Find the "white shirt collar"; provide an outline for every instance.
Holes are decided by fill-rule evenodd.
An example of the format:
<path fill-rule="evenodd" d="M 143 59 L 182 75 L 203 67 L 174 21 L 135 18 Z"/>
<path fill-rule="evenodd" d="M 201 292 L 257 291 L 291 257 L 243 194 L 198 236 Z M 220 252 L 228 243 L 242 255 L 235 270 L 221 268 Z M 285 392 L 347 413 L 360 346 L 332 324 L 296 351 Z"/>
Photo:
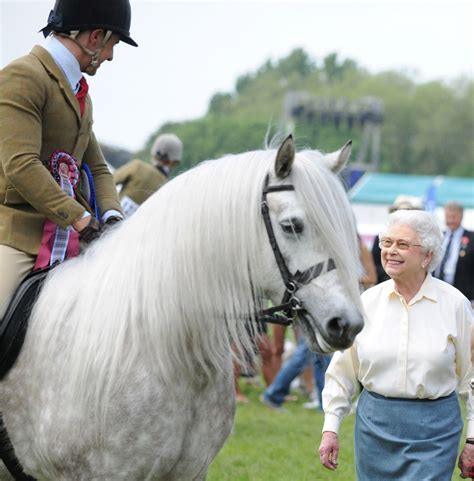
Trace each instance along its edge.
<path fill-rule="evenodd" d="M 428 273 L 422 284 L 419 290 L 415 296 L 411 300 L 409 304 L 411 305 L 415 303 L 423 298 L 426 298 L 436 302 L 438 302 L 438 293 L 434 285 L 435 281 L 430 273 Z M 386 288 L 386 293 L 388 297 L 394 295 L 399 297 L 401 296 L 396 289 L 394 281 L 391 278 L 387 283 Z"/>
<path fill-rule="evenodd" d="M 77 93 L 80 79 L 82 78 L 82 74 L 78 60 L 75 57 L 59 40 L 52 35 L 51 35 L 46 38 L 43 46 L 51 55 L 58 66 L 60 67 L 68 81 L 74 93 Z"/>

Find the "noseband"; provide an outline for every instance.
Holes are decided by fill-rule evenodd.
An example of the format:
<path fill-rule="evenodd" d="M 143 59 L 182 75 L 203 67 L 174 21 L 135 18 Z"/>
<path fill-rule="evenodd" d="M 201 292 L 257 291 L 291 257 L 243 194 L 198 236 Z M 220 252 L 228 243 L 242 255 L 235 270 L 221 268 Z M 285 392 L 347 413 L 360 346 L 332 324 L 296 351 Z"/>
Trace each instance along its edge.
<path fill-rule="evenodd" d="M 292 275 L 287 266 L 277 242 L 271 221 L 267 200 L 267 194 L 276 192 L 287 191 L 294 191 L 294 185 L 288 184 L 268 186 L 269 176 L 267 175 L 262 195 L 261 209 L 264 222 L 271 247 L 273 252 L 283 281 L 286 288 L 281 302 L 279 305 L 263 310 L 259 314 L 259 320 L 263 321 L 287 326 L 292 324 L 298 314 L 306 311 L 302 302 L 295 294 L 302 287 L 308 284 L 314 279 L 324 273 L 335 269 L 335 264 L 332 258 L 314 265 L 302 272 L 298 271 Z"/>

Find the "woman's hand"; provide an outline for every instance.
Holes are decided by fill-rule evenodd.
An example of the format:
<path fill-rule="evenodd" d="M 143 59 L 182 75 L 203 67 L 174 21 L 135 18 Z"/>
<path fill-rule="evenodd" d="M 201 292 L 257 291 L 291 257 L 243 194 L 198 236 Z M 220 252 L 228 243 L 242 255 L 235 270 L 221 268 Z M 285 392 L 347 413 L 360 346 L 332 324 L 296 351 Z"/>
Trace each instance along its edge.
<path fill-rule="evenodd" d="M 322 436 L 321 443 L 319 448 L 320 460 L 321 464 L 328 469 L 333 470 L 337 469 L 338 463 L 337 463 L 339 448 L 339 444 L 337 434 L 333 432 L 329 431 L 325 431 Z"/>
<path fill-rule="evenodd" d="M 460 477 L 465 479 L 467 478 L 474 479 L 474 444 L 466 444 L 459 458 L 458 466 L 461 471 Z"/>

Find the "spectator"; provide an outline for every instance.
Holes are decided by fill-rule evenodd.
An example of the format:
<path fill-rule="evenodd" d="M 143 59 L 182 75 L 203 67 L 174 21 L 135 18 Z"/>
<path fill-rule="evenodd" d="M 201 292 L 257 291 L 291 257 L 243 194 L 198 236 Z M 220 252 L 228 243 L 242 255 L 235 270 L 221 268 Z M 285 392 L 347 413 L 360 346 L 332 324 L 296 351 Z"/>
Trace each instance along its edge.
<path fill-rule="evenodd" d="M 284 351 L 285 337 L 287 326 L 275 324 L 271 325 L 272 331 L 272 339 L 271 343 L 272 355 L 272 361 L 273 377 L 271 381 L 272 383 L 274 378 L 280 370 L 282 366 L 282 362 Z"/>
<path fill-rule="evenodd" d="M 474 232 L 464 229 L 462 225 L 463 213 L 463 206 L 456 202 L 450 202 L 444 205 L 446 228 L 443 241 L 444 255 L 440 265 L 435 272 L 435 276 L 454 286 L 458 289 L 470 300 L 474 309 Z"/>
<path fill-rule="evenodd" d="M 161 134 L 156 139 L 151 149 L 151 154 L 153 165 L 138 159 L 132 160 L 115 171 L 114 175 L 114 179 L 117 186 L 121 186 L 120 194 L 120 199 L 123 210 L 126 216 L 130 216 L 142 203 L 162 186 L 167 181 L 172 170 L 176 168 L 181 161 L 183 148 L 181 140 L 175 134 Z"/>
<path fill-rule="evenodd" d="M 404 195 L 398 195 L 393 204 L 389 208 L 389 213 L 392 213 L 396 211 L 401 209 L 406 210 L 422 210 L 422 204 L 420 199 L 416 197 Z M 376 270 L 377 276 L 377 283 L 380 283 L 389 279 L 389 277 L 384 270 L 382 266 L 381 259 L 381 250 L 379 246 L 379 240 L 378 236 L 376 236 L 373 243 L 371 251 Z"/>
<path fill-rule="evenodd" d="M 296 350 L 280 370 L 270 386 L 266 390 L 261 397 L 261 401 L 269 407 L 273 409 L 280 409 L 286 398 L 289 394 L 292 381 L 300 374 L 311 360 L 313 368 L 314 384 L 318 392 L 319 406 L 322 406 L 321 394 L 324 386 L 324 374 L 331 358 L 331 355 L 319 354 L 311 352 L 305 341 L 303 336 L 300 336 Z"/>
<path fill-rule="evenodd" d="M 252 340 L 254 350 L 258 352 L 261 360 L 261 370 L 266 386 L 269 386 L 274 376 L 272 365 L 272 359 L 271 344 L 267 332 L 267 324 L 262 321 L 257 321 L 255 325 L 251 321 L 247 321 L 246 328 Z M 235 358 L 233 362 L 234 381 L 236 400 L 239 403 L 246 403 L 249 401 L 241 391 L 239 383 L 239 379 L 242 374 L 240 364 Z M 247 366 L 250 370 L 252 377 L 256 372 L 255 367 L 248 362 Z M 249 355 L 248 358 L 252 359 L 253 355 Z"/>
<path fill-rule="evenodd" d="M 377 283 L 377 273 L 374 261 L 372 256 L 368 249 L 362 240 L 359 235 L 359 246 L 360 250 L 359 254 L 363 271 L 359 279 L 359 283 L 362 291 L 363 291 L 373 286 Z"/>
<path fill-rule="evenodd" d="M 389 215 L 387 227 L 380 236 L 382 265 L 391 279 L 364 292 L 361 297 L 366 314 L 366 324 L 350 349 L 335 354 L 327 371 L 323 400 L 325 416 L 320 452 L 321 463 L 330 470 L 336 469 L 339 450 L 338 432 L 342 418 L 350 412 L 352 398 L 362 389 L 357 408 L 355 431 L 355 462 L 358 481 L 399 480 L 450 481 L 455 465 L 463 424 L 457 397 L 457 392 L 465 399 L 467 412 L 467 440 L 459 461 L 462 477 L 474 477 L 474 402 L 470 386 L 471 377 L 470 340 L 472 314 L 469 302 L 457 289 L 431 276 L 442 256 L 442 235 L 434 219 L 427 212 L 400 210 Z"/>

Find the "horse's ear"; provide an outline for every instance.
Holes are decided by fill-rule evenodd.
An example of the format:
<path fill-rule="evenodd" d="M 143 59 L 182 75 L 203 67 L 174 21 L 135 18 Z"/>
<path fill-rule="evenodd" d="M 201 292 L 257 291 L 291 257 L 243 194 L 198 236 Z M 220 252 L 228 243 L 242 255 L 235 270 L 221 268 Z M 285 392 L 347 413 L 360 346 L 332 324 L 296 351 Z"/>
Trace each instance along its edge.
<path fill-rule="evenodd" d="M 324 155 L 324 160 L 326 164 L 333 172 L 338 173 L 344 168 L 350 156 L 352 147 L 352 140 L 349 140 L 340 150 Z"/>
<path fill-rule="evenodd" d="M 275 164 L 275 173 L 278 178 L 285 178 L 290 174 L 292 166 L 294 161 L 295 155 L 295 148 L 292 135 L 290 134 L 283 142 L 279 148 L 277 154 Z"/>

